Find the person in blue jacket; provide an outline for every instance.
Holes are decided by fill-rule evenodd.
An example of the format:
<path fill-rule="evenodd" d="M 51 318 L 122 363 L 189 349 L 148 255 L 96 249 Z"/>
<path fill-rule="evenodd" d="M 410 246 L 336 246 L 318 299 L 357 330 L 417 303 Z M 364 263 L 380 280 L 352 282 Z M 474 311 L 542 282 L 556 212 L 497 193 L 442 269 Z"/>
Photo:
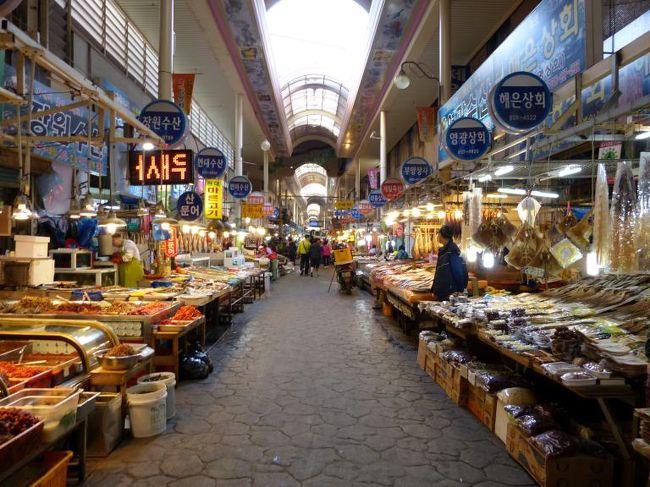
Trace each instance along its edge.
<path fill-rule="evenodd" d="M 453 231 L 451 227 L 445 224 L 440 229 L 438 233 L 438 241 L 442 246 L 439 251 L 434 279 L 431 291 L 436 296 L 439 301 L 446 301 L 452 293 L 464 291 L 467 286 L 468 280 L 468 275 L 466 266 L 464 261 L 460 254 L 460 250 L 453 240 Z"/>

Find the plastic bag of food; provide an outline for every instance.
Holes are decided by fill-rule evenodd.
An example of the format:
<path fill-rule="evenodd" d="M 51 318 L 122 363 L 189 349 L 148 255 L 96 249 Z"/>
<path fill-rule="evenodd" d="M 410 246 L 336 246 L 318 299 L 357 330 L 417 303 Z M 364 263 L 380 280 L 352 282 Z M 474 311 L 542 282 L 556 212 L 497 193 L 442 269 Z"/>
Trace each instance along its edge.
<path fill-rule="evenodd" d="M 598 265 L 604 268 L 609 268 L 609 251 L 610 229 L 609 194 L 609 189 L 605 164 L 598 164 L 598 168 L 595 192 L 594 208 L 593 237 L 593 248 L 596 252 Z"/>
<path fill-rule="evenodd" d="M 575 454 L 579 449 L 579 443 L 578 439 L 567 433 L 559 430 L 550 430 L 535 436 L 529 440 L 543 451 L 546 458 L 564 456 Z"/>
<path fill-rule="evenodd" d="M 489 374 L 482 376 L 481 381 L 482 382 L 481 387 L 489 393 L 495 393 L 504 389 L 525 385 L 524 379 L 517 375 L 495 374 L 496 375 Z M 477 378 L 477 385 L 478 383 L 478 376 Z"/>
<path fill-rule="evenodd" d="M 523 416 L 530 415 L 535 411 L 534 406 L 530 405 L 524 405 L 513 404 L 509 405 L 505 405 L 504 410 L 507 414 L 513 418 L 517 419 Z"/>
<path fill-rule="evenodd" d="M 638 231 L 637 248 L 639 251 L 639 270 L 644 271 L 650 270 L 650 152 L 641 152 L 640 157 L 638 188 L 638 216 L 639 222 Z"/>
<path fill-rule="evenodd" d="M 525 436 L 535 436 L 550 430 L 557 429 L 558 426 L 552 416 L 546 412 L 541 412 L 537 410 L 532 413 L 518 417 L 517 420 L 519 426 Z"/>
<path fill-rule="evenodd" d="M 509 388 L 505 388 L 497 393 L 497 397 L 503 404 L 510 405 L 529 405 L 534 404 L 535 400 L 534 394 L 530 389 L 519 387 L 513 387 Z"/>
<path fill-rule="evenodd" d="M 441 358 L 448 362 L 459 364 L 465 364 L 471 362 L 473 359 L 472 355 L 468 352 L 463 350 L 449 350 L 441 354 Z"/>

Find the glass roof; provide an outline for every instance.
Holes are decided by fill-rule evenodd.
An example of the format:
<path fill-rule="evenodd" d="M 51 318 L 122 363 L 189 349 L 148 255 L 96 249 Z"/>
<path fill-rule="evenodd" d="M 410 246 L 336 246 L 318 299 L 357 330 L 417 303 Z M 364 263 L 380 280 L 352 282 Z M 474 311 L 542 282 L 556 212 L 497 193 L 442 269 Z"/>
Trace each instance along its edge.
<path fill-rule="evenodd" d="M 315 215 L 313 216 L 318 216 L 320 213 L 321 208 L 319 204 L 315 203 L 310 203 L 307 207 L 307 214 L 310 216 Z"/>
<path fill-rule="evenodd" d="M 325 137 L 335 141 L 339 135 L 348 100 L 348 87 L 356 85 L 361 73 L 369 32 L 368 27 L 369 13 L 354 0 L 280 0 L 267 11 L 267 20 L 274 61 L 274 67 L 279 79 L 286 118 L 291 137 L 294 142 L 309 135 Z"/>
<path fill-rule="evenodd" d="M 299 179 L 306 174 L 310 173 L 314 173 L 319 174 L 325 177 L 327 176 L 326 170 L 321 166 L 317 164 L 313 163 L 307 163 L 302 165 L 295 169 L 295 176 Z"/>
<path fill-rule="evenodd" d="M 316 196 L 325 198 L 327 195 L 326 187 L 320 183 L 308 183 L 301 187 L 300 193 L 302 197 L 307 198 L 312 196 Z"/>

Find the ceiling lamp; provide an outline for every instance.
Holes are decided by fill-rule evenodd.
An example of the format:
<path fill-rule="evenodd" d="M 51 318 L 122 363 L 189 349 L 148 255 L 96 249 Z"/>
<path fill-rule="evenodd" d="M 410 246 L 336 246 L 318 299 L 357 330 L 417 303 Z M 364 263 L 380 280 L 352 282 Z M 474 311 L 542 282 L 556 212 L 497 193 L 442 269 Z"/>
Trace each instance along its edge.
<path fill-rule="evenodd" d="M 157 209 L 153 219 L 153 223 L 160 225 L 162 230 L 169 230 L 172 225 L 177 225 L 178 221 L 175 219 L 168 216 L 166 211 L 162 203 L 157 204 Z"/>
<path fill-rule="evenodd" d="M 502 193 L 510 195 L 526 195 L 526 190 L 519 188 L 509 188 L 505 187 L 507 188 L 499 188 L 496 190 L 500 193 Z"/>
<path fill-rule="evenodd" d="M 154 149 L 154 144 L 151 142 L 144 142 L 141 147 L 143 151 L 150 151 Z"/>
<path fill-rule="evenodd" d="M 143 217 L 148 215 L 149 213 L 149 209 L 146 204 L 144 200 L 145 199 L 140 199 L 139 204 L 138 202 L 137 216 L 139 217 Z"/>
<path fill-rule="evenodd" d="M 446 215 L 446 212 L 443 210 L 439 210 L 437 214 L 438 218 L 442 220 L 445 219 Z"/>
<path fill-rule="evenodd" d="M 271 146 L 270 142 L 267 140 L 265 140 L 261 142 L 260 146 L 261 150 L 265 152 L 269 150 L 270 150 Z"/>
<path fill-rule="evenodd" d="M 394 78 L 394 83 L 397 88 L 401 90 L 403 90 L 407 89 L 410 85 L 410 78 L 408 77 L 403 69 L 400 69 L 400 71 L 398 75 Z"/>
<path fill-rule="evenodd" d="M 635 137 L 636 140 L 644 140 L 650 138 L 650 130 L 645 130 L 647 131 L 643 131 L 637 134 Z"/>
<path fill-rule="evenodd" d="M 96 212 L 93 199 L 91 193 L 86 193 L 82 199 L 80 205 L 80 216 L 85 217 L 92 218 L 97 216 L 97 212 Z"/>
<path fill-rule="evenodd" d="M 509 196 L 508 194 L 498 193 L 490 193 L 486 195 L 486 198 L 495 199 L 499 199 L 508 198 Z"/>
<path fill-rule="evenodd" d="M 493 177 L 489 174 L 485 174 L 478 177 L 478 182 L 486 182 L 491 180 L 492 178 Z"/>
<path fill-rule="evenodd" d="M 100 218 L 98 222 L 98 227 L 105 228 L 107 233 L 111 235 L 115 233 L 118 228 L 125 228 L 127 225 L 125 221 L 117 216 L 113 210 L 111 210 L 106 218 Z"/>
<path fill-rule="evenodd" d="M 421 215 L 421 211 L 420 209 L 416 207 L 411 210 L 411 215 L 415 218 L 419 218 Z"/>
<path fill-rule="evenodd" d="M 508 174 L 514 170 L 514 166 L 510 165 L 506 165 L 496 169 L 494 173 L 495 176 L 502 176 Z"/>
<path fill-rule="evenodd" d="M 557 176 L 560 177 L 566 177 L 575 174 L 579 173 L 582 171 L 582 167 L 578 165 L 567 165 L 558 172 Z"/>
<path fill-rule="evenodd" d="M 80 218 L 81 217 L 80 212 L 80 207 L 78 199 L 76 197 L 72 197 L 70 201 L 70 208 L 67 214 L 70 219 L 76 220 Z"/>
<path fill-rule="evenodd" d="M 32 217 L 33 213 L 31 209 L 31 204 L 27 196 L 21 193 L 16 198 L 14 202 L 12 216 L 16 220 L 23 221 L 28 219 Z"/>
<path fill-rule="evenodd" d="M 550 198 L 555 199 L 559 198 L 559 194 L 557 193 L 541 191 L 534 190 L 529 194 L 534 197 Z"/>

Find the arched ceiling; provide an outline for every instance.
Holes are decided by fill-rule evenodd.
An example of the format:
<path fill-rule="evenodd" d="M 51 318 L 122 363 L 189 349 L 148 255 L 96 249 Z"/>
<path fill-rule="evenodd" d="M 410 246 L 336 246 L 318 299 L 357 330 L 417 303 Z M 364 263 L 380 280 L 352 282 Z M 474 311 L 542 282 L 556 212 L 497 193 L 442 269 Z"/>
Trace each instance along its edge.
<path fill-rule="evenodd" d="M 357 3 L 367 11 L 369 10 L 372 2 L 372 0 L 355 0 L 356 2 Z M 268 11 L 268 9 L 269 9 L 281 0 L 265 0 L 265 5 Z"/>

